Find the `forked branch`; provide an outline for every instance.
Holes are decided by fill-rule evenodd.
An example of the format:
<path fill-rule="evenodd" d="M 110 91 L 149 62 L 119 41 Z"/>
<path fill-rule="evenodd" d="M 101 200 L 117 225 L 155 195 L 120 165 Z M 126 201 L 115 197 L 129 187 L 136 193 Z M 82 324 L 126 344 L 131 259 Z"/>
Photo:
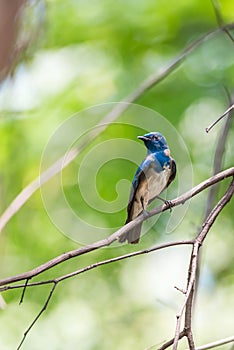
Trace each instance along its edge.
<path fill-rule="evenodd" d="M 231 199 L 233 195 L 234 191 L 234 176 L 226 192 L 211 212 L 203 224 L 202 228 L 196 238 L 195 237 L 193 248 L 190 259 L 190 266 L 188 272 L 188 284 L 186 293 L 185 298 L 180 310 L 179 314 L 177 315 L 177 319 L 175 335 L 173 343 L 173 350 L 177 350 L 179 340 L 182 333 L 187 337 L 190 350 L 195 350 L 195 346 L 194 344 L 191 324 L 192 320 L 192 316 L 193 298 L 195 288 L 196 278 L 196 273 L 198 266 L 199 258 L 199 250 L 203 243 L 210 229 L 214 223 L 216 219 L 220 213 L 226 205 Z M 183 314 L 185 309 L 186 309 L 185 315 L 184 328 L 182 332 L 180 331 Z"/>
<path fill-rule="evenodd" d="M 164 204 L 152 210 L 146 214 L 144 213 L 139 216 L 134 220 L 122 227 L 114 233 L 108 237 L 99 241 L 93 243 L 77 249 L 64 253 L 45 263 L 27 272 L 10 277 L 0 280 L 0 286 L 4 286 L 13 283 L 25 280 L 30 279 L 64 262 L 65 261 L 73 258 L 109 245 L 116 241 L 119 237 L 127 232 L 148 218 L 156 215 L 175 206 L 183 204 L 187 201 L 207 188 L 222 180 L 226 178 L 234 175 L 234 166 L 217 174 L 202 182 L 190 190 L 186 192 L 180 196 L 170 201 L 170 204 Z"/>

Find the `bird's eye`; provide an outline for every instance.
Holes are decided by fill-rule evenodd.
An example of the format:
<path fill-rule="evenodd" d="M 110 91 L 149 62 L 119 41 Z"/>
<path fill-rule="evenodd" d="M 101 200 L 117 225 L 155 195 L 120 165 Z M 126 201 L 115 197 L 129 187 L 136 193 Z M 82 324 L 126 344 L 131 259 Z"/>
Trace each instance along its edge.
<path fill-rule="evenodd" d="M 158 141 L 159 139 L 159 137 L 155 135 L 153 137 L 154 140 Z"/>

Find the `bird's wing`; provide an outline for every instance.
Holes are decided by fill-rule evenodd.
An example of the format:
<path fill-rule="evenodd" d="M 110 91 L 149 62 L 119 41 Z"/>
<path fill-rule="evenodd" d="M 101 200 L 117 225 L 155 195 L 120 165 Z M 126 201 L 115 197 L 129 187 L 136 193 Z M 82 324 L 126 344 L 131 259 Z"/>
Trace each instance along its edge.
<path fill-rule="evenodd" d="M 171 169 L 171 173 L 166 186 L 167 188 L 170 184 L 175 178 L 177 169 L 176 167 L 176 163 L 174 159 L 172 158 L 171 157 L 170 165 Z"/>
<path fill-rule="evenodd" d="M 141 202 L 137 199 L 137 192 L 139 187 L 143 185 L 147 185 L 147 181 L 144 172 L 140 166 L 137 170 L 136 174 L 135 174 L 131 189 L 128 206 L 127 209 L 127 218 L 125 223 L 127 223 L 131 221 L 136 217 L 142 212 L 142 206 Z M 138 243 L 140 238 L 142 223 L 141 223 L 135 227 L 128 232 L 119 239 L 119 242 L 122 243 L 126 240 L 130 243 Z"/>
<path fill-rule="evenodd" d="M 133 209 L 133 203 L 134 205 L 137 189 L 138 191 L 139 184 L 143 185 L 145 183 L 147 187 L 147 183 L 146 174 L 151 164 L 152 160 L 151 158 L 147 156 L 140 165 L 137 170 L 133 180 L 129 198 L 129 200 L 127 209 L 128 213 L 128 217 L 126 221 L 126 223 L 132 220 L 133 219 L 132 215 Z M 142 207 L 140 203 L 139 213 L 138 214 L 142 211 Z"/>
<path fill-rule="evenodd" d="M 156 197 L 149 199 L 148 182 L 146 177 L 149 170 L 152 165 L 152 155 L 146 157 L 139 167 L 134 177 L 131 189 L 127 210 L 128 214 L 126 222 L 127 223 L 131 221 L 141 213 L 143 209 L 141 201 L 139 200 L 142 192 L 145 193 L 145 197 L 143 200 L 145 205 L 152 202 Z M 128 239 L 128 243 L 138 243 L 139 241 L 142 223 L 141 223 L 135 227 L 120 238 L 119 240 L 121 243 Z M 170 174 L 165 186 L 161 190 L 165 189 L 174 179 L 176 175 L 176 165 L 175 161 L 171 157 L 169 168 L 170 166 Z M 155 164 L 160 168 L 159 170 L 163 171 L 160 164 Z"/>

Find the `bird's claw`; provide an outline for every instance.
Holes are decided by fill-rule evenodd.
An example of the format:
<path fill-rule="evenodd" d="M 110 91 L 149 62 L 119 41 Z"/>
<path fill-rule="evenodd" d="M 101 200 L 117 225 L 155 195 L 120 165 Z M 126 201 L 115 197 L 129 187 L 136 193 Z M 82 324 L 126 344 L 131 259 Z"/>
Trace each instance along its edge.
<path fill-rule="evenodd" d="M 160 199 L 159 200 L 163 201 L 164 205 L 167 205 L 165 206 L 169 207 L 171 213 L 173 205 L 173 203 L 169 200 L 165 200 L 165 199 L 158 196 L 156 198 Z"/>
<path fill-rule="evenodd" d="M 166 200 L 165 199 L 164 204 L 169 207 L 170 212 L 171 214 L 172 210 L 173 205 L 171 201 L 170 200 Z"/>

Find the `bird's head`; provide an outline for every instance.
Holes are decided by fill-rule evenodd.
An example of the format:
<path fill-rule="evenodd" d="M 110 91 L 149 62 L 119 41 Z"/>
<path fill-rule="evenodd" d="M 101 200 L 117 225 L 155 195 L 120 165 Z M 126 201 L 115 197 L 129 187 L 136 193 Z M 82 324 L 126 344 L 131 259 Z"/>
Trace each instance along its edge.
<path fill-rule="evenodd" d="M 169 148 L 168 147 L 166 140 L 162 134 L 158 132 L 151 132 L 141 136 L 139 136 L 137 137 L 143 141 L 144 141 L 145 145 L 147 148 L 149 152 L 155 152 L 162 151 Z"/>

